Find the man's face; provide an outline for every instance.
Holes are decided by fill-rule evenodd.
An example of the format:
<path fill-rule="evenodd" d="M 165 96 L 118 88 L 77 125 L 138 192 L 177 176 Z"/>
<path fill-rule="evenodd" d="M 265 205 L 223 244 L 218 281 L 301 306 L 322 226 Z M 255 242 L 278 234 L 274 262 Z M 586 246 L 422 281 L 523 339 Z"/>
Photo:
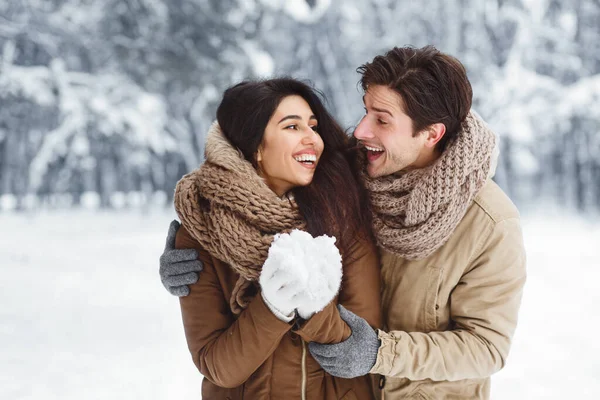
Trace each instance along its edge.
<path fill-rule="evenodd" d="M 368 175 L 373 178 L 389 175 L 404 169 L 419 168 L 419 162 L 425 149 L 425 144 L 427 140 L 427 131 L 422 131 L 413 137 L 413 124 L 411 119 L 403 110 L 403 102 L 401 96 L 387 86 L 375 85 L 369 87 L 363 98 L 366 113 L 354 131 L 354 135 L 366 149 L 368 162 L 367 169 Z"/>

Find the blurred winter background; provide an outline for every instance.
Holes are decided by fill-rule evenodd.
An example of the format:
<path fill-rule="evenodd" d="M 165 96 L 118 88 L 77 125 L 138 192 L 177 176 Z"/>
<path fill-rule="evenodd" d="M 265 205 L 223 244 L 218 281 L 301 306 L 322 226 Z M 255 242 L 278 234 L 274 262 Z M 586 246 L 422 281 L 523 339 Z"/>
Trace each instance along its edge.
<path fill-rule="evenodd" d="M 199 399 L 201 379 L 186 350 L 177 301 L 160 286 L 157 270 L 168 223 L 174 216 L 171 203 L 175 181 L 202 162 L 203 136 L 212 120 L 223 89 L 242 78 L 283 74 L 309 79 L 327 95 L 329 109 L 350 129 L 363 114 L 356 67 L 395 45 L 432 45 L 457 56 L 466 66 L 475 91 L 474 107 L 501 137 L 502 153 L 496 178 L 522 210 L 529 261 L 529 275 L 518 329 L 507 367 L 493 378 L 492 399 L 600 399 L 600 345 L 596 333 L 600 325 L 598 282 L 600 278 L 600 49 L 600 0 L 441 0 L 424 2 L 379 0 L 0 0 L 0 399 Z"/>

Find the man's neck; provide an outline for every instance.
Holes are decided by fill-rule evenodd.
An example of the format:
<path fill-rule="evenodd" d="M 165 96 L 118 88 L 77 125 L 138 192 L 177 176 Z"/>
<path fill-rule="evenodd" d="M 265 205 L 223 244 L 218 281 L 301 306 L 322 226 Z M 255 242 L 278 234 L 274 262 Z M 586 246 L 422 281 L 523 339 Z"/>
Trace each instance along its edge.
<path fill-rule="evenodd" d="M 425 149 L 420 155 L 415 162 L 410 165 L 402 170 L 401 172 L 407 172 L 411 170 L 420 169 L 428 167 L 434 164 L 441 157 L 442 153 L 437 151 L 434 149 Z"/>

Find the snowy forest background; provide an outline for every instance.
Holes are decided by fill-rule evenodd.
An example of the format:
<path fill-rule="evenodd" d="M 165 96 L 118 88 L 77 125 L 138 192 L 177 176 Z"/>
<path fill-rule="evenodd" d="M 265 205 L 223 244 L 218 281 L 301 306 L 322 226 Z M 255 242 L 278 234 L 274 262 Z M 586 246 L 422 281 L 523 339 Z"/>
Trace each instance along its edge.
<path fill-rule="evenodd" d="M 600 399 L 599 291 L 600 273 L 600 37 L 600 0 L 434 0 L 428 1 L 344 0 L 0 0 L 0 398 L 10 400 L 153 399 L 199 400 L 201 378 L 191 360 L 184 337 L 177 299 L 166 293 L 158 278 L 158 262 L 169 222 L 175 215 L 170 201 L 176 181 L 202 162 L 203 136 L 212 120 L 223 89 L 244 78 L 286 74 L 312 81 L 327 96 L 330 109 L 350 131 L 363 112 L 356 67 L 394 46 L 432 44 L 464 62 L 474 88 L 475 108 L 501 137 L 501 158 L 495 179 L 514 199 L 522 213 L 529 272 L 517 329 L 507 366 L 492 378 L 492 399 Z"/>
<path fill-rule="evenodd" d="M 502 157 L 496 179 L 519 205 L 551 200 L 570 209 L 598 213 L 600 207 L 600 127 L 600 0 L 455 0 L 426 2 L 375 0 L 330 1 L 278 0 L 3 0 L 0 5 L 0 209 L 68 208 L 80 205 L 104 208 L 138 207 L 156 203 L 169 204 L 175 183 L 184 173 L 197 167 L 203 158 L 203 136 L 212 120 L 223 89 L 244 78 L 286 74 L 310 80 L 327 95 L 330 110 L 350 129 L 363 114 L 356 67 L 395 45 L 433 45 L 458 57 L 466 66 L 474 88 L 474 107 L 501 137 Z"/>

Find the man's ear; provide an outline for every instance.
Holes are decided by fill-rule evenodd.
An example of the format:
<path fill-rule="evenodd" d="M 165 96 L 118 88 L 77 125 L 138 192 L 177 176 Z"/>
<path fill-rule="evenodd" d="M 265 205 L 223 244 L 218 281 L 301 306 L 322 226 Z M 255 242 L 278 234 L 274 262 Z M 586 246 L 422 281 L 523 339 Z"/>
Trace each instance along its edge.
<path fill-rule="evenodd" d="M 435 123 L 426 128 L 427 134 L 427 138 L 425 142 L 425 146 L 430 148 L 434 148 L 437 143 L 441 140 L 446 132 L 446 126 L 442 123 Z"/>

